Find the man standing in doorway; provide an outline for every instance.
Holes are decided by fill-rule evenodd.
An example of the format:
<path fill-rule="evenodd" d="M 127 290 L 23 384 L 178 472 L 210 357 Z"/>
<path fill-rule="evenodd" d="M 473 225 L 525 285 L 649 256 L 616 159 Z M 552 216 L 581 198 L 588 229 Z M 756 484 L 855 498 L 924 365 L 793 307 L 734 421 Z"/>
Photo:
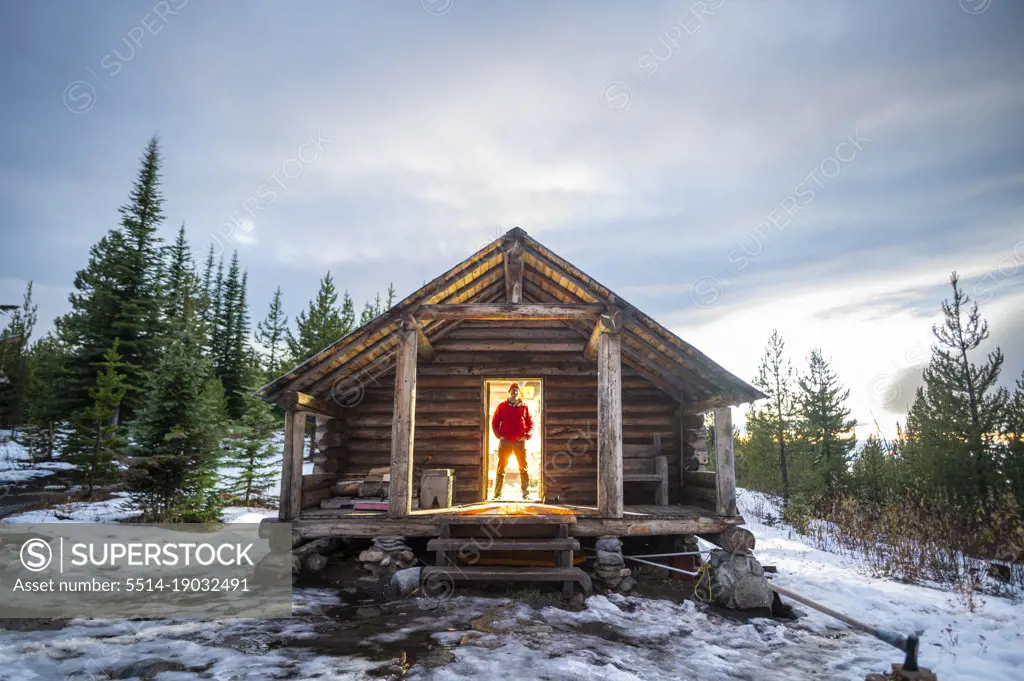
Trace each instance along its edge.
<path fill-rule="evenodd" d="M 525 448 L 525 441 L 532 437 L 533 423 L 527 405 L 519 399 L 520 389 L 517 383 L 512 383 L 509 389 L 509 397 L 498 405 L 493 415 L 491 424 L 494 435 L 499 438 L 498 453 L 498 461 L 494 499 L 500 498 L 504 481 L 504 474 L 510 455 L 515 454 L 520 474 L 523 500 L 528 498 L 529 481 Z"/>

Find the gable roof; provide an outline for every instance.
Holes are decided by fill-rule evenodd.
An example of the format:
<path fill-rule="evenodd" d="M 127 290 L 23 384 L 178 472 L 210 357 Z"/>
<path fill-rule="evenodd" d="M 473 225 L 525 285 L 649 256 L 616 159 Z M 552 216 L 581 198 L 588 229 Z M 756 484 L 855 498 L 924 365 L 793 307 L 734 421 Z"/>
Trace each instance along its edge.
<path fill-rule="evenodd" d="M 522 249 L 522 302 L 555 303 L 601 303 L 623 310 L 622 363 L 647 378 L 680 402 L 706 408 L 747 403 L 766 397 L 762 392 L 740 379 L 569 262 L 560 258 L 517 226 L 359 328 L 355 330 L 260 389 L 257 394 L 274 403 L 287 391 L 300 391 L 319 398 L 339 397 L 339 385 L 346 393 L 394 370 L 398 341 L 394 332 L 406 316 L 414 316 L 420 305 L 500 302 L 506 300 L 505 251 Z M 449 320 L 421 320 L 422 332 L 433 342 L 462 322 Z M 589 338 L 593 324 L 566 320 L 563 324 L 578 331 L 582 338 Z"/>

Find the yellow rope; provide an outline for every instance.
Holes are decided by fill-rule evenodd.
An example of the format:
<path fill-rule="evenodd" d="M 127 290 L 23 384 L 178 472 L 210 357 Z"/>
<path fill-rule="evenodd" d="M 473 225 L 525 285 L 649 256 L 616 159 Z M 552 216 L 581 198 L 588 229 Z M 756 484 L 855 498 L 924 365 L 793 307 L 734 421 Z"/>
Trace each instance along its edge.
<path fill-rule="evenodd" d="M 697 600 L 711 604 L 713 598 L 711 578 L 710 563 L 705 563 L 697 569 L 698 577 L 695 583 L 694 592 L 694 596 Z M 706 583 L 707 593 L 706 599 L 701 596 L 700 589 L 702 581 Z"/>

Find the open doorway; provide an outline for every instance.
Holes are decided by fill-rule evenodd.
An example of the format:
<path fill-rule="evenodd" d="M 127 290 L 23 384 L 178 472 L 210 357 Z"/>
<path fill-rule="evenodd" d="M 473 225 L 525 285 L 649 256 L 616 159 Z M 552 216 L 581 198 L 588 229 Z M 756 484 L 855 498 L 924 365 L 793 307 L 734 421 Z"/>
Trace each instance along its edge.
<path fill-rule="evenodd" d="M 526 405 L 533 423 L 532 437 L 524 442 L 529 483 L 528 492 L 529 500 L 543 500 L 543 429 L 542 418 L 543 378 L 502 379 L 485 379 L 484 391 L 487 437 L 484 464 L 486 485 L 483 491 L 483 499 L 490 499 L 494 497 L 499 461 L 499 441 L 491 427 L 491 420 L 500 403 L 508 399 L 510 386 L 515 382 L 520 388 L 519 399 Z M 505 469 L 501 499 L 509 501 L 521 500 L 521 479 L 517 461 L 514 455 L 509 458 Z"/>

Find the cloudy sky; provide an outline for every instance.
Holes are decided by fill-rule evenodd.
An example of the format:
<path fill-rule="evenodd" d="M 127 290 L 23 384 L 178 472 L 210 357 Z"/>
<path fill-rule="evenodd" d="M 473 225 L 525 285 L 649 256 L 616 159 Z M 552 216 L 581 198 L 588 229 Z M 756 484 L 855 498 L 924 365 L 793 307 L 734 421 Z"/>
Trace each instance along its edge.
<path fill-rule="evenodd" d="M 43 326 L 67 309 L 66 296 L 91 244 L 116 224 L 147 138 L 158 132 L 165 155 L 166 237 L 184 222 L 194 249 L 238 250 L 249 275 L 254 318 L 262 317 L 274 287 L 281 285 L 291 317 L 307 302 L 326 270 L 360 302 L 393 281 L 400 298 L 516 224 L 745 379 L 752 379 L 771 328 L 779 328 L 798 367 L 816 345 L 834 360 L 865 436 L 876 418 L 890 433 L 918 381 L 951 269 L 979 301 L 1006 356 L 1006 383 L 1024 368 L 1024 5 L 1013 0 L 797 2 L 470 2 L 466 0 L 404 0 L 386 3 L 161 1 L 155 3 L 95 1 L 0 4 L 0 216 L 0 298 L 16 303 L 27 280 L 34 280 Z"/>

